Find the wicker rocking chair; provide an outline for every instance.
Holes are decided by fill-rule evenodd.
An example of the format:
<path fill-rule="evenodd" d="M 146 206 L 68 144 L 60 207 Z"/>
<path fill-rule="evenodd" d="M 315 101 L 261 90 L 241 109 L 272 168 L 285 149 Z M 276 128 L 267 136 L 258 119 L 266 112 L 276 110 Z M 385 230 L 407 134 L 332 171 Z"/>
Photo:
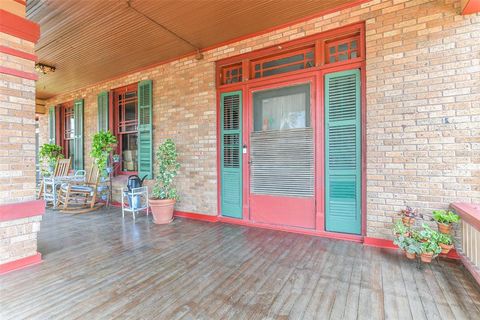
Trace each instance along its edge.
<path fill-rule="evenodd" d="M 100 172 L 97 166 L 95 164 L 90 170 L 87 176 L 86 182 L 69 182 L 61 185 L 58 199 L 59 207 L 62 212 L 80 213 L 84 213 L 96 210 L 104 204 L 97 203 L 97 198 L 98 186 L 100 178 Z"/>

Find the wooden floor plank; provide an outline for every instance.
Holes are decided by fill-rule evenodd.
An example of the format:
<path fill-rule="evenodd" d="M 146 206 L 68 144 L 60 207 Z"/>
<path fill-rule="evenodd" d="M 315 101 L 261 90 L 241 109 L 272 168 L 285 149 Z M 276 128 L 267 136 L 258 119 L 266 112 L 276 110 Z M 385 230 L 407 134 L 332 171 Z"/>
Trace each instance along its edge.
<path fill-rule="evenodd" d="M 407 319 L 480 319 L 480 290 L 462 266 L 444 261 L 419 270 L 396 251 L 365 247 L 361 244 L 262 229 L 181 219 L 176 219 L 171 225 L 161 226 L 153 224 L 150 217 L 141 216 L 134 223 L 130 217 L 122 219 L 119 209 L 104 209 L 96 212 L 82 215 L 73 215 L 47 211 L 39 235 L 39 249 L 45 258 L 42 264 L 0 276 L 0 319 L 100 319 L 121 318 L 164 319 L 378 319 L 390 318 Z"/>

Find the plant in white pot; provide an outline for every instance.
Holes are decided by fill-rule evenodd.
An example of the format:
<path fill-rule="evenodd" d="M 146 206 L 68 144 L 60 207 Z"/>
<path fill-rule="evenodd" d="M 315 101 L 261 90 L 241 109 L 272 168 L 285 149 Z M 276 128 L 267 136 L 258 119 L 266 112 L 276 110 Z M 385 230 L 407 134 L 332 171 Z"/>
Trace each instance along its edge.
<path fill-rule="evenodd" d="M 158 170 L 155 179 L 155 183 L 152 192 L 152 197 L 149 201 L 154 221 L 157 224 L 165 224 L 170 223 L 173 219 L 174 206 L 179 197 L 178 196 L 174 183 L 174 178 L 177 176 L 180 165 L 177 160 L 178 156 L 175 143 L 170 139 L 168 139 L 159 146 L 155 156 L 158 163 Z"/>

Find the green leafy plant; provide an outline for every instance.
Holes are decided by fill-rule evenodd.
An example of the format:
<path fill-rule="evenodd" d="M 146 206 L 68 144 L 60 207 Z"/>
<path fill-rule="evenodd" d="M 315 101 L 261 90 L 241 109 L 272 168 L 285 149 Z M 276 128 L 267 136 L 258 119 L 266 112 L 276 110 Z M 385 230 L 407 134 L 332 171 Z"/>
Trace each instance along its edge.
<path fill-rule="evenodd" d="M 63 148 L 55 144 L 45 144 L 40 147 L 39 152 L 39 156 L 43 165 L 42 172 L 43 175 L 47 175 L 52 174 L 56 163 L 58 159 L 60 159 L 64 157 L 62 153 Z"/>
<path fill-rule="evenodd" d="M 421 252 L 421 243 L 412 237 L 410 236 L 400 235 L 394 240 L 394 244 L 396 245 L 403 250 L 413 254 L 413 253 L 418 254 L 422 253 Z"/>
<path fill-rule="evenodd" d="M 156 153 L 156 157 L 158 165 L 158 169 L 155 184 L 152 191 L 152 199 L 167 199 L 178 200 L 179 198 L 178 194 L 173 182 L 175 177 L 177 176 L 180 165 L 177 159 L 178 157 L 176 146 L 172 139 L 167 139 L 164 143 L 159 146 Z"/>
<path fill-rule="evenodd" d="M 409 234 L 411 228 L 408 228 L 410 227 L 404 225 L 402 221 L 396 221 L 395 225 L 394 223 L 393 231 L 394 235 L 402 235 Z"/>
<path fill-rule="evenodd" d="M 451 245 L 453 244 L 453 241 L 451 236 L 446 234 L 440 233 L 438 236 L 437 242 L 440 244 Z"/>
<path fill-rule="evenodd" d="M 421 253 L 431 253 L 435 256 L 439 254 L 441 251 L 441 247 L 440 247 L 438 242 L 437 239 L 430 239 L 426 241 L 421 243 Z"/>
<path fill-rule="evenodd" d="M 101 131 L 96 133 L 93 137 L 92 149 L 90 153 L 91 157 L 93 158 L 95 163 L 98 167 L 103 177 L 107 176 L 108 174 L 105 169 L 106 169 L 109 156 L 117 144 L 117 140 L 115 136 L 109 131 Z"/>
<path fill-rule="evenodd" d="M 424 223 L 422 226 L 423 230 L 420 231 L 419 234 L 420 239 L 424 241 L 428 241 L 430 240 L 437 241 L 440 233 L 432 229 L 426 224 Z"/>
<path fill-rule="evenodd" d="M 433 219 L 439 223 L 446 224 L 456 223 L 461 219 L 458 215 L 453 212 L 449 210 L 435 210 L 431 213 L 433 213 Z"/>

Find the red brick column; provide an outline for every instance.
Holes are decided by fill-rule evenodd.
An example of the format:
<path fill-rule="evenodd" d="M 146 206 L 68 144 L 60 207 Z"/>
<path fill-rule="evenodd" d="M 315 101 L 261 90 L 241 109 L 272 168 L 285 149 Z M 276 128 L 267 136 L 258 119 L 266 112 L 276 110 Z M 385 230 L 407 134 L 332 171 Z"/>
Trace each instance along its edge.
<path fill-rule="evenodd" d="M 1 0 L 0 5 L 0 159 L 0 274 L 28 265 L 40 262 L 42 257 L 37 251 L 37 243 L 36 236 L 44 209 L 44 203 L 35 199 L 35 81 L 37 77 L 34 69 L 36 58 L 34 51 L 34 46 L 39 37 L 39 26 L 25 18 L 25 0 Z"/>

